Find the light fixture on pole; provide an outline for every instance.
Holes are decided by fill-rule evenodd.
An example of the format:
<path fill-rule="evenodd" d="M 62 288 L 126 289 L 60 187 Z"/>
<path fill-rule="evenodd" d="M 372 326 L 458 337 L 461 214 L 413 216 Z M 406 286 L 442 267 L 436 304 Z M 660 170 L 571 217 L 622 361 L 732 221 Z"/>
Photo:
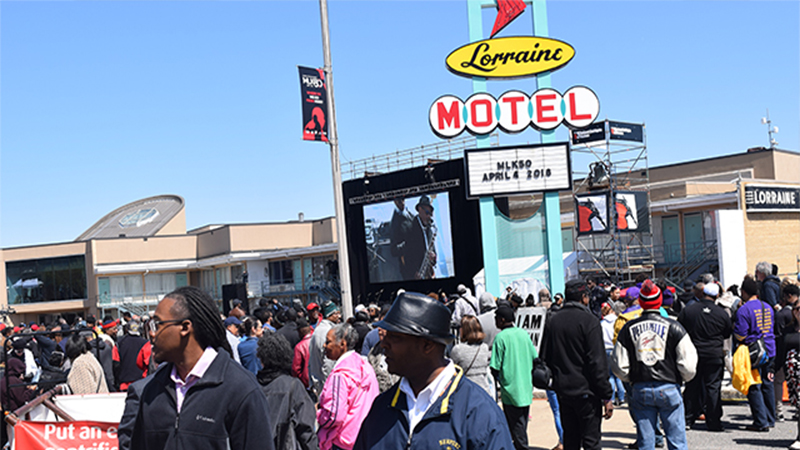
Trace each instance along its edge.
<path fill-rule="evenodd" d="M 588 182 L 590 190 L 608 187 L 610 184 L 610 171 L 605 162 L 599 161 L 589 164 L 589 171 Z"/>
<path fill-rule="evenodd" d="M 769 111 L 767 108 L 767 113 L 766 117 L 762 117 L 761 122 L 762 124 L 766 124 L 768 128 L 769 143 L 770 143 L 769 149 L 773 149 L 779 144 L 776 139 L 773 138 L 773 133 L 778 133 L 778 126 L 773 127 L 771 124 L 771 121 L 769 117 Z"/>

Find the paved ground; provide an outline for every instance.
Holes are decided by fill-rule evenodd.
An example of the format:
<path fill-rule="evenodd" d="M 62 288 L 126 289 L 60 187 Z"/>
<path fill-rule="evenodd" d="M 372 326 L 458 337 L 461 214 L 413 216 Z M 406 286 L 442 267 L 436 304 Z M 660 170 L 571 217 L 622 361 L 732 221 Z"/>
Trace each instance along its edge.
<path fill-rule="evenodd" d="M 743 428 L 752 422 L 748 405 L 744 402 L 725 402 L 723 422 L 727 430 L 720 434 L 706 431 L 703 423 L 699 422 L 695 429 L 687 431 L 688 446 L 690 450 L 709 450 L 730 449 L 743 450 L 786 449 L 794 440 L 797 435 L 797 422 L 791 420 L 777 424 L 769 433 L 760 433 L 747 431 Z M 546 399 L 535 399 L 530 410 L 531 419 L 528 430 L 530 449 L 535 450 L 550 450 L 559 442 L 550 409 Z M 615 409 L 613 418 L 603 423 L 603 449 L 621 449 L 635 440 L 635 429 L 625 406 Z M 787 417 L 792 417 L 795 408 L 786 406 Z"/>

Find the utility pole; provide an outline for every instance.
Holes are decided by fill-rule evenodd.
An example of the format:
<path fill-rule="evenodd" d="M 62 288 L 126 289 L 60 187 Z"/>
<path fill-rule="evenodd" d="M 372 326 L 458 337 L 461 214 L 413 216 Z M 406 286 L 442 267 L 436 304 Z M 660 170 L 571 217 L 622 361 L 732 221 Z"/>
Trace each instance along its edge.
<path fill-rule="evenodd" d="M 343 319 L 346 319 L 353 316 L 353 308 L 350 283 L 348 245 L 347 245 L 340 163 L 333 88 L 333 80 L 328 19 L 327 0 L 320 0 L 320 6 L 323 52 L 324 60 L 324 70 L 327 86 L 326 93 L 328 109 L 328 139 L 330 146 L 333 181 L 338 247 L 338 256 Z"/>

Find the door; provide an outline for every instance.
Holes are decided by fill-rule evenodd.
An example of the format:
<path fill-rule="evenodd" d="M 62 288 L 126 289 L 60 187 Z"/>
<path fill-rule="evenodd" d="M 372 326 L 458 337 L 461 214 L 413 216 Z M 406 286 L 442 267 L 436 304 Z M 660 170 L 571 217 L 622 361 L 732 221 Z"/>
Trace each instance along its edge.
<path fill-rule="evenodd" d="M 666 217 L 662 217 L 662 232 L 664 248 L 664 254 L 666 263 L 671 264 L 680 262 L 681 258 L 680 237 L 679 221 L 677 216 L 670 216 Z"/>
<path fill-rule="evenodd" d="M 98 304 L 102 305 L 106 305 L 111 303 L 110 289 L 110 281 L 108 277 L 102 277 L 98 279 L 98 288 L 99 300 Z"/>
<path fill-rule="evenodd" d="M 299 291 L 303 289 L 303 279 L 302 260 L 299 259 L 292 261 L 293 265 L 294 288 Z"/>
<path fill-rule="evenodd" d="M 686 260 L 693 260 L 703 249 L 703 225 L 702 214 L 698 213 L 684 215 L 684 241 L 686 252 Z"/>
<path fill-rule="evenodd" d="M 304 284 L 303 289 L 309 289 L 311 285 L 313 285 L 315 280 L 313 279 L 312 258 L 304 258 L 303 261 L 303 275 L 305 283 Z"/>

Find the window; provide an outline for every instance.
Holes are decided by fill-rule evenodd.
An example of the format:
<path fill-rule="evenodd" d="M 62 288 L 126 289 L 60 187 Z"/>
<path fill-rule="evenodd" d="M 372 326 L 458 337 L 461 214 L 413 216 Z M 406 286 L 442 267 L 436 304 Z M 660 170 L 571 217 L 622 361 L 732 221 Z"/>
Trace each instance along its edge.
<path fill-rule="evenodd" d="M 176 273 L 149 273 L 144 276 L 144 284 L 142 283 L 142 274 L 105 277 L 98 278 L 99 304 L 105 304 L 146 300 L 150 301 L 159 300 L 166 294 L 181 286 L 186 286 L 186 272 L 178 272 Z"/>
<path fill-rule="evenodd" d="M 206 292 L 213 297 L 215 294 L 215 288 L 214 269 L 204 269 L 201 273 L 201 277 L 202 279 L 201 284 L 201 288 Z"/>
<path fill-rule="evenodd" d="M 15 304 L 83 299 L 87 298 L 85 259 L 84 255 L 11 262 L 6 262 L 6 283 L 8 294 L 8 304 Z"/>
<path fill-rule="evenodd" d="M 176 277 L 177 273 L 157 273 L 155 274 L 149 274 L 145 275 L 145 290 L 148 300 L 153 300 L 151 299 L 160 300 L 165 295 L 173 291 L 177 286 Z"/>
<path fill-rule="evenodd" d="M 222 299 L 222 286 L 227 284 L 231 284 L 231 267 L 223 267 L 215 269 L 216 282 L 215 299 Z"/>
<path fill-rule="evenodd" d="M 128 214 L 119 221 L 119 226 L 122 228 L 130 228 L 142 226 L 153 221 L 159 214 L 155 208 L 144 208 L 132 213 Z"/>
<path fill-rule="evenodd" d="M 313 276 L 315 280 L 328 280 L 339 275 L 332 273 L 332 261 L 336 259 L 336 255 L 325 255 L 327 256 L 315 257 L 312 258 Z"/>
<path fill-rule="evenodd" d="M 290 284 L 294 283 L 293 270 L 293 265 L 291 260 L 283 260 L 281 261 L 269 262 L 270 285 L 286 284 Z"/>

